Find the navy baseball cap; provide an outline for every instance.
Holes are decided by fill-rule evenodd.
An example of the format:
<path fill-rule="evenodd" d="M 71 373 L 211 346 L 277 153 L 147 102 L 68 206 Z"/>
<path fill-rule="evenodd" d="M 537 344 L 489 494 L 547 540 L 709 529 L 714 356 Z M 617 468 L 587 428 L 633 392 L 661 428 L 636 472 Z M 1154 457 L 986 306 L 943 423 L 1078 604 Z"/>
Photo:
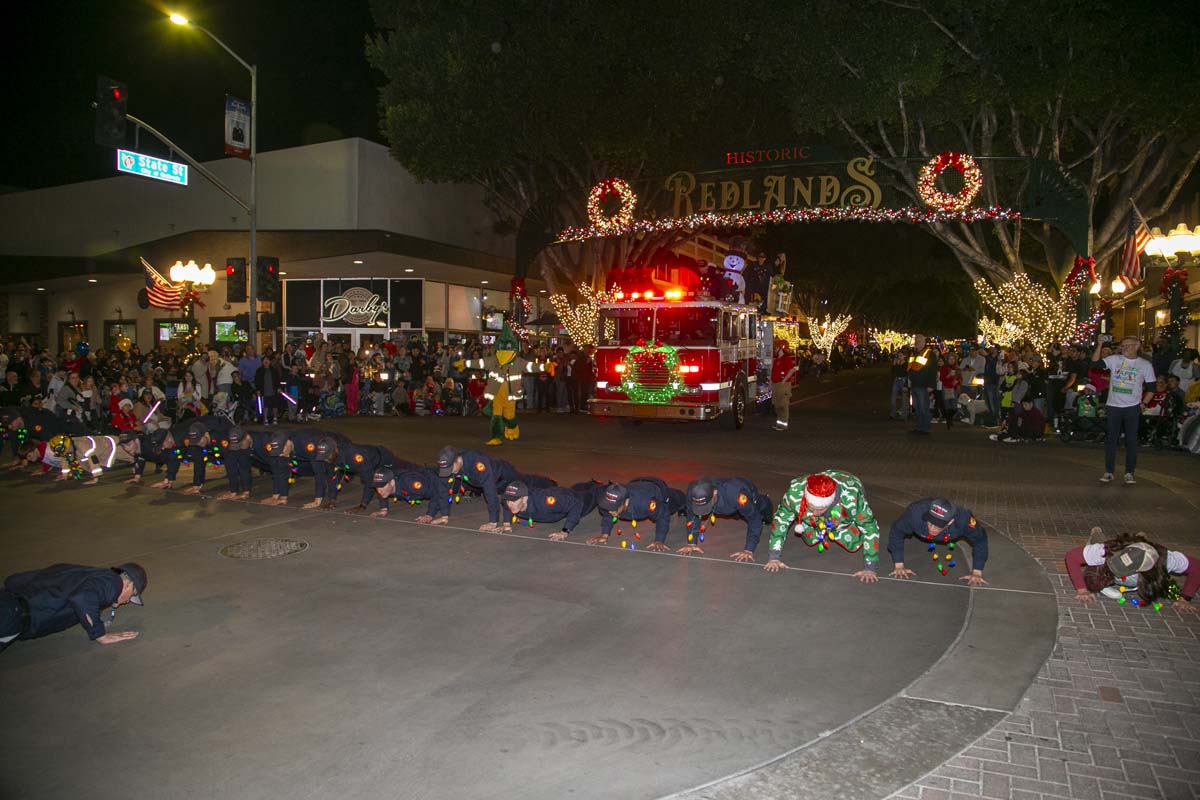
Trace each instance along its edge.
<path fill-rule="evenodd" d="M 693 482 L 688 489 L 688 504 L 693 513 L 700 516 L 710 513 L 713 506 L 713 493 L 716 487 L 710 480 L 699 480 Z"/>
<path fill-rule="evenodd" d="M 373 487 L 377 489 L 387 485 L 387 484 L 395 479 L 395 475 L 391 469 L 383 468 L 373 472 L 371 483 Z"/>
<path fill-rule="evenodd" d="M 943 498 L 934 498 L 931 502 L 929 507 L 923 515 L 923 519 L 927 522 L 939 528 L 944 528 L 950 524 L 953 520 L 956 509 L 954 505 L 948 500 Z"/>
<path fill-rule="evenodd" d="M 148 440 L 150 447 L 153 452 L 161 451 L 164 447 L 167 438 L 171 435 L 169 430 L 164 430 L 160 429 L 150 434 Z"/>
<path fill-rule="evenodd" d="M 230 428 L 228 436 L 228 450 L 240 450 L 242 447 L 242 443 L 248 434 L 245 428 L 240 425 L 236 425 Z"/>
<path fill-rule="evenodd" d="M 147 585 L 148 581 L 146 573 L 143 567 L 136 563 L 130 563 L 123 564 L 115 568 L 116 571 L 129 577 L 134 587 L 134 592 L 130 599 L 131 603 L 141 606 L 144 605 L 141 596 Z"/>
<path fill-rule="evenodd" d="M 504 488 L 503 499 L 513 501 L 529 496 L 529 487 L 523 482 L 515 481 L 517 482 L 511 482 Z"/>
<path fill-rule="evenodd" d="M 205 423 L 199 421 L 195 421 L 189 425 L 186 436 L 189 443 L 192 439 L 198 440 L 208 433 L 209 433 L 209 429 Z"/>
<path fill-rule="evenodd" d="M 118 435 L 118 442 L 121 444 L 126 444 L 138 440 L 142 434 L 137 431 L 124 431 Z"/>
<path fill-rule="evenodd" d="M 453 466 L 455 461 L 459 455 L 459 451 L 452 446 L 446 446 L 440 450 L 437 456 L 438 477 L 448 477 L 453 474 Z"/>
<path fill-rule="evenodd" d="M 609 483 L 600 495 L 597 501 L 597 505 L 605 511 L 614 512 L 619 508 L 628 496 L 627 490 L 624 486 L 613 483 Z"/>

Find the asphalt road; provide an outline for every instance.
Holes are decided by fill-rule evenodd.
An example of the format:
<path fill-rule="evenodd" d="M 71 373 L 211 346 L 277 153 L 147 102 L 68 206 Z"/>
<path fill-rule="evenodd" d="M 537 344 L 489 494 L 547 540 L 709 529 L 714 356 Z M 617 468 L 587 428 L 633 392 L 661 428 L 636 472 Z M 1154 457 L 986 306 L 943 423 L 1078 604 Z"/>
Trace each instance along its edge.
<path fill-rule="evenodd" d="M 0 483 L 4 574 L 62 561 L 102 565 L 137 559 L 151 575 L 144 608 L 123 607 L 112 628 L 139 630 L 138 640 L 108 647 L 91 644 L 79 629 L 11 647 L 0 657 L 0 703 L 21 732 L 5 743 L 0 798 L 101 797 L 116 791 L 147 797 L 315 798 L 658 797 L 714 783 L 757 766 L 800 764 L 812 797 L 879 796 L 943 760 L 1014 706 L 1054 643 L 1054 602 L 1032 560 L 1001 534 L 993 533 L 988 590 L 969 590 L 958 581 L 967 560 L 943 578 L 913 549 L 919 580 L 861 585 L 850 577 L 862 556 L 811 550 L 792 537 L 784 549 L 791 571 L 767 575 L 765 539 L 753 565 L 726 559 L 742 545 L 743 525 L 722 519 L 707 533 L 704 556 L 688 557 L 582 544 L 599 526 L 597 516 L 585 521 L 566 544 L 545 539 L 554 526 L 502 535 L 481 533 L 482 501 L 457 506 L 449 528 L 412 524 L 418 512 L 399 505 L 383 521 L 296 508 L 312 494 L 302 478 L 287 509 L 121 485 L 115 473 L 91 488 L 9 474 Z M 896 488 L 887 476 L 939 475 L 937 448 L 976 447 L 972 430 L 915 443 L 879 413 L 884 377 L 868 371 L 801 386 L 790 432 L 776 433 L 762 417 L 738 433 L 703 424 L 623 424 L 567 415 L 523 415 L 520 442 L 496 449 L 522 470 L 550 475 L 563 484 L 655 474 L 680 488 L 701 475 L 746 475 L 777 499 L 793 475 L 833 467 L 859 473 L 884 531 L 914 494 Z M 440 445 L 483 446 L 485 419 L 356 419 L 330 423 L 357 441 L 383 443 L 410 460 L 430 462 Z M 220 547 L 259 537 L 284 537 L 308 543 L 304 552 L 268 560 L 225 559 Z M 922 746 L 897 758 L 898 740 L 921 736 Z M 682 545 L 683 521 L 676 521 L 669 544 Z M 845 749 L 817 759 L 822 747 Z M 980 479 L 993 465 L 981 457 Z"/>

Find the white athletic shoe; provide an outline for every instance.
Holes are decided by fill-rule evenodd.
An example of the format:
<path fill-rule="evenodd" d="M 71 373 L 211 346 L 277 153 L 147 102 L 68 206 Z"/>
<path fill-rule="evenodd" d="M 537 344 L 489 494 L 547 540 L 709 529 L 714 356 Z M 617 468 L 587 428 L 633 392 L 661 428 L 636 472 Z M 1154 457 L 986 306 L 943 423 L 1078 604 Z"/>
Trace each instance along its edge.
<path fill-rule="evenodd" d="M 1126 485 L 1134 485 L 1136 482 L 1133 473 L 1126 472 L 1123 479 Z"/>
<path fill-rule="evenodd" d="M 1114 476 L 1111 472 L 1105 472 L 1100 478 L 1100 482 L 1104 483 L 1108 483 L 1112 481 Z"/>

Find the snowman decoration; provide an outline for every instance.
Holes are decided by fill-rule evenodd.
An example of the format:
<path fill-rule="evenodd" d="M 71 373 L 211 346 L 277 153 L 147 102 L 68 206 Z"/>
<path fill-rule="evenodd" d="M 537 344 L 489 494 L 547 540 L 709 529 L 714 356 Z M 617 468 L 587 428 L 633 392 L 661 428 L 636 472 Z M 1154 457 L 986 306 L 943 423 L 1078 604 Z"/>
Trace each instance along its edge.
<path fill-rule="evenodd" d="M 741 303 L 745 302 L 745 291 L 746 285 L 743 273 L 746 267 L 747 258 L 745 245 L 742 241 L 735 239 L 728 254 L 724 258 L 723 267 L 729 293 L 724 297 L 726 301 Z"/>

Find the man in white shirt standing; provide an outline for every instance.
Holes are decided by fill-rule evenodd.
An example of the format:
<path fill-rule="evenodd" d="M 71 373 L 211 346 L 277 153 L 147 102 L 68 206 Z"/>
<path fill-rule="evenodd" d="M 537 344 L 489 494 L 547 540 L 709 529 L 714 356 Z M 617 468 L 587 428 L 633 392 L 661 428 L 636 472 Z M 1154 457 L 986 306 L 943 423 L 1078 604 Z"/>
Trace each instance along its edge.
<path fill-rule="evenodd" d="M 1132 335 L 1121 340 L 1119 353 L 1101 359 L 1102 340 L 1098 337 L 1092 359 L 1094 367 L 1107 369 L 1110 373 L 1110 387 L 1106 404 L 1107 420 L 1105 471 L 1100 479 L 1104 484 L 1112 481 L 1120 435 L 1124 430 L 1126 449 L 1124 484 L 1134 485 L 1138 442 L 1138 425 L 1142 408 L 1154 394 L 1146 386 L 1153 387 L 1156 378 L 1152 364 L 1139 355 L 1139 340 Z"/>

